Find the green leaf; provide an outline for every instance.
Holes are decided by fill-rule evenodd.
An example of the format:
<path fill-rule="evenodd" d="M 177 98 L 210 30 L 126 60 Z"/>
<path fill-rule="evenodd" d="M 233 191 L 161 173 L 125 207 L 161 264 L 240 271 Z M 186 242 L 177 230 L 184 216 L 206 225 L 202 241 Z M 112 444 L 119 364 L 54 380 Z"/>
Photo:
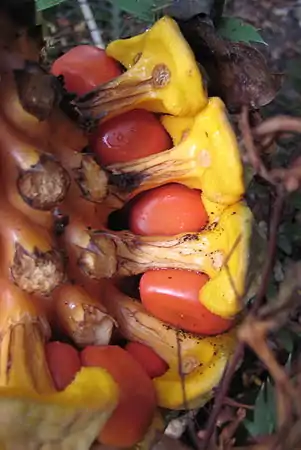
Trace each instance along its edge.
<path fill-rule="evenodd" d="M 289 256 L 291 255 L 293 250 L 292 243 L 291 239 L 286 234 L 282 233 L 283 234 L 279 234 L 277 244 L 278 248 L 284 253 Z"/>
<path fill-rule="evenodd" d="M 300 93 L 301 91 L 301 58 L 299 57 L 294 59 L 287 62 L 287 64 L 286 71 L 294 89 L 298 92 Z"/>
<path fill-rule="evenodd" d="M 65 1 L 66 0 L 36 0 L 36 8 L 38 12 L 43 11 L 47 9 L 55 6 Z"/>
<path fill-rule="evenodd" d="M 277 243 L 278 248 L 288 256 L 292 255 L 294 247 L 301 245 L 301 228 L 299 223 L 286 222 L 282 226 L 280 230 L 278 238 Z"/>
<path fill-rule="evenodd" d="M 301 67 L 301 58 L 296 58 L 292 60 L 289 60 L 287 63 L 287 72 L 291 77 L 300 79 L 301 77 L 300 71 Z"/>
<path fill-rule="evenodd" d="M 291 355 L 292 352 L 294 347 L 294 337 L 293 333 L 290 332 L 290 330 L 283 328 L 277 332 L 276 338 L 277 340 L 283 348 L 284 349 Z"/>
<path fill-rule="evenodd" d="M 234 42 L 244 42 L 248 43 L 253 42 L 261 43 L 267 45 L 255 27 L 237 18 L 224 16 L 220 20 L 217 27 L 217 30 L 220 36 Z"/>
<path fill-rule="evenodd" d="M 298 210 L 301 210 L 301 196 L 300 192 L 296 192 L 292 194 L 291 193 L 289 201 L 291 205 Z M 300 77 L 301 79 L 301 76 Z"/>
<path fill-rule="evenodd" d="M 268 379 L 261 387 L 255 403 L 254 408 L 253 420 L 245 420 L 244 424 L 247 429 L 252 436 L 260 436 L 264 435 L 271 434 L 275 431 L 277 421 L 276 414 L 276 404 L 275 399 L 274 388 L 269 379 Z"/>
<path fill-rule="evenodd" d="M 269 301 L 272 301 L 277 297 L 278 293 L 278 289 L 277 285 L 273 279 L 271 279 L 269 283 L 266 296 Z"/>
<path fill-rule="evenodd" d="M 170 1 L 166 0 L 114 0 L 114 4 L 124 11 L 132 15 L 138 19 L 148 21 L 154 21 L 156 14 L 159 10 L 164 8 L 170 4 Z"/>

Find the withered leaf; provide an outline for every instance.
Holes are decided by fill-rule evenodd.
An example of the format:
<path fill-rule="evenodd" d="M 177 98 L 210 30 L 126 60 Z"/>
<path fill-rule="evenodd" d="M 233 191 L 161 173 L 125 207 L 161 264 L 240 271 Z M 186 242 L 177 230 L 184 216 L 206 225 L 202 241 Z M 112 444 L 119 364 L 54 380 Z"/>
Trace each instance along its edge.
<path fill-rule="evenodd" d="M 279 74 L 272 74 L 263 55 L 255 48 L 245 43 L 231 42 L 220 37 L 216 32 L 212 24 L 198 16 L 186 21 L 178 21 L 182 32 L 195 54 L 197 60 L 204 69 L 208 77 L 208 87 L 210 95 L 215 95 L 221 97 L 231 112 L 238 112 L 244 104 L 253 109 L 257 109 L 270 103 L 275 97 L 282 84 L 283 76 Z"/>

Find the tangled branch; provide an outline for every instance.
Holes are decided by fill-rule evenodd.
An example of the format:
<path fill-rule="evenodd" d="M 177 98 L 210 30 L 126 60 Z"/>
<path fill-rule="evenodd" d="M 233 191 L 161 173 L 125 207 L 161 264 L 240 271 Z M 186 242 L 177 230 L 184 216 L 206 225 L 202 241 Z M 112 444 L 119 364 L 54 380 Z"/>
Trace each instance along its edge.
<path fill-rule="evenodd" d="M 282 213 L 288 194 L 299 189 L 301 182 L 301 158 L 298 158 L 290 164 L 288 168 L 270 169 L 265 164 L 261 150 L 280 137 L 292 133 L 301 133 L 301 119 L 292 117 L 282 116 L 275 117 L 264 121 L 251 128 L 250 121 L 250 114 L 248 108 L 243 107 L 240 117 L 240 127 L 245 154 L 244 158 L 252 167 L 256 174 L 268 183 L 274 194 L 275 199 L 270 223 L 268 248 L 266 261 L 263 268 L 261 283 L 250 310 L 238 330 L 239 343 L 232 359 L 227 366 L 216 395 L 215 400 L 201 445 L 202 450 L 208 449 L 215 431 L 217 420 L 226 401 L 228 390 L 237 368 L 243 358 L 245 346 L 250 347 L 268 370 L 275 383 L 277 404 L 278 434 L 270 438 L 268 443 L 253 446 L 245 448 L 256 450 L 278 450 L 282 448 L 293 448 L 296 443 L 300 444 L 301 434 L 296 424 L 301 424 L 301 411 L 299 399 L 301 384 L 293 383 L 283 367 L 278 363 L 273 352 L 268 344 L 268 336 L 280 328 L 288 322 L 291 311 L 296 308 L 300 301 L 301 277 L 301 264 L 296 264 L 289 273 L 279 293 L 277 301 L 271 305 L 265 303 L 268 286 L 275 260 L 278 228 L 282 217 Z M 234 442 L 230 439 L 227 447 L 223 444 L 218 448 L 232 448 Z M 236 429 L 239 418 L 231 426 Z M 290 440 L 290 447 L 286 445 Z"/>

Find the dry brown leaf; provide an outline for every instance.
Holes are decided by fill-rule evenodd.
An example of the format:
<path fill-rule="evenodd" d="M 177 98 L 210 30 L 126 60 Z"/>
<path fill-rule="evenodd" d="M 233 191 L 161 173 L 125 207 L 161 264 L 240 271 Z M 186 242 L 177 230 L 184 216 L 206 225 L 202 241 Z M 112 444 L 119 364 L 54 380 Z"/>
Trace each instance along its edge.
<path fill-rule="evenodd" d="M 209 88 L 210 94 L 220 96 L 226 104 L 229 110 L 234 112 L 240 110 L 243 105 L 256 109 L 270 103 L 275 97 L 282 84 L 284 78 L 282 74 L 272 74 L 269 69 L 264 57 L 258 50 L 251 46 L 244 43 L 239 43 L 227 41 L 217 35 L 212 25 L 197 16 L 190 20 L 179 23 L 183 34 L 192 48 L 198 61 L 204 69 L 209 79 Z"/>

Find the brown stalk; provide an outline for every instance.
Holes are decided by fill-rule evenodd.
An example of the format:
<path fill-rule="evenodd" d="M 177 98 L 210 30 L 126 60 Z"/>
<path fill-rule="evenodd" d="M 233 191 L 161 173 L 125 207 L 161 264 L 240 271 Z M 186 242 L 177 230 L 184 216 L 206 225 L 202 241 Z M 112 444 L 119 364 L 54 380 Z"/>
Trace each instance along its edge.
<path fill-rule="evenodd" d="M 268 119 L 264 121 L 255 128 L 253 133 L 255 137 L 260 137 L 265 136 L 271 134 L 290 133 L 301 133 L 301 119 L 296 117 L 282 116 L 276 116 Z"/>
<path fill-rule="evenodd" d="M 185 375 L 183 371 L 182 353 L 181 350 L 181 339 L 179 335 L 179 333 L 177 333 L 176 338 L 177 344 L 178 366 L 178 372 L 180 376 L 181 382 L 181 386 L 183 395 L 183 399 L 184 407 L 186 411 L 189 411 L 186 392 L 185 383 Z M 201 450 L 201 446 L 194 429 L 194 423 L 192 417 L 188 422 L 188 426 L 189 434 L 192 440 L 194 445 L 197 450 Z"/>
<path fill-rule="evenodd" d="M 268 134 L 286 131 L 297 132 L 301 130 L 301 121 L 297 119 L 291 121 L 289 117 L 279 121 L 270 119 L 257 126 L 256 131 L 252 133 L 249 121 L 249 109 L 243 106 L 240 119 L 240 126 L 248 159 L 254 170 L 276 190 L 276 198 L 270 223 L 270 229 L 267 256 L 260 285 L 249 315 L 242 325 L 239 331 L 240 341 L 232 358 L 225 371 L 216 395 L 214 404 L 208 421 L 205 435 L 201 445 L 201 449 L 207 449 L 215 429 L 218 416 L 226 399 L 227 392 L 238 364 L 242 360 L 245 344 L 249 345 L 269 370 L 275 382 L 277 390 L 278 422 L 284 426 L 287 422 L 287 413 L 291 419 L 290 409 L 292 405 L 300 418 L 300 406 L 296 405 L 298 396 L 285 371 L 277 362 L 273 353 L 267 344 L 267 334 L 277 329 L 288 320 L 288 313 L 291 309 L 291 295 L 277 302 L 278 311 L 273 311 L 273 318 L 257 319 L 265 311 L 261 309 L 264 301 L 274 263 L 277 241 L 277 233 L 287 193 L 298 188 L 301 177 L 301 172 L 296 164 L 289 168 L 275 171 L 269 171 L 263 162 L 254 141 L 254 137 L 264 137 Z M 255 450 L 266 450 L 271 447 L 264 445 L 256 445 L 247 448 Z M 298 183 L 286 183 L 289 176 L 297 178 Z"/>

